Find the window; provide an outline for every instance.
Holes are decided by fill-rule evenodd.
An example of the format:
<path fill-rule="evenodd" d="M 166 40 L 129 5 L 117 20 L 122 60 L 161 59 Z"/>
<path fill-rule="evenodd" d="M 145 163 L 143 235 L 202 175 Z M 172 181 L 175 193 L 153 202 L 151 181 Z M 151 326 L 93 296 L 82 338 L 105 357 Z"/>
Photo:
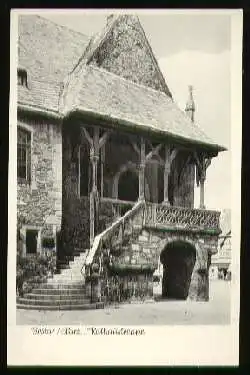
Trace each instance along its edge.
<path fill-rule="evenodd" d="M 37 252 L 37 244 L 38 234 L 38 230 L 28 229 L 26 231 L 26 254 L 36 254 Z"/>
<path fill-rule="evenodd" d="M 19 68 L 17 72 L 18 80 L 18 85 L 27 87 L 27 74 L 26 70 L 22 69 Z"/>
<path fill-rule="evenodd" d="M 18 179 L 24 182 L 30 183 L 31 175 L 30 171 L 31 169 L 31 134 L 29 131 L 22 129 L 18 128 L 17 133 L 17 175 Z"/>

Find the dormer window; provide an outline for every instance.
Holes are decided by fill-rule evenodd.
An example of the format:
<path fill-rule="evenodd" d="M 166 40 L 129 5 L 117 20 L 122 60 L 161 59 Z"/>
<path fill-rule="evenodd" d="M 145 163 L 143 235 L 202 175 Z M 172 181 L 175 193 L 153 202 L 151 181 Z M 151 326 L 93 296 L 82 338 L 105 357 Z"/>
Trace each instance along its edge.
<path fill-rule="evenodd" d="M 22 68 L 18 68 L 17 72 L 18 80 L 18 85 L 26 87 L 28 86 L 27 83 L 27 72 L 26 70 Z"/>

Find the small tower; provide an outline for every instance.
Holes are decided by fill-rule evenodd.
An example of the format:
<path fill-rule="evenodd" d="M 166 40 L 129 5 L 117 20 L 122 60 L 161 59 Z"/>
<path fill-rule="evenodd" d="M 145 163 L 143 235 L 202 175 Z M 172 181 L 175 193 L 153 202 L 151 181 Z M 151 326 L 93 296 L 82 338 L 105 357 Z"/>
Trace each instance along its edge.
<path fill-rule="evenodd" d="M 195 104 L 194 102 L 193 95 L 193 86 L 189 85 L 188 87 L 189 91 L 189 97 L 187 101 L 185 110 L 187 114 L 190 118 L 193 123 L 194 121 Z"/>

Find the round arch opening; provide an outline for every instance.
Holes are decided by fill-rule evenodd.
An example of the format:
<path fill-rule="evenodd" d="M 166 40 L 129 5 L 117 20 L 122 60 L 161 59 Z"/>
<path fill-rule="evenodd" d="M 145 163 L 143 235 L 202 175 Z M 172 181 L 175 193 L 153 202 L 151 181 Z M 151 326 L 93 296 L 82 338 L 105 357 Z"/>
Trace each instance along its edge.
<path fill-rule="evenodd" d="M 191 280 L 192 274 L 196 259 L 196 251 L 194 246 L 187 242 L 183 241 L 175 241 L 168 244 L 163 250 L 160 256 L 160 260 L 163 266 L 162 291 L 162 297 L 167 299 L 171 299 L 186 300 L 188 296 Z"/>
<path fill-rule="evenodd" d="M 138 175 L 135 171 L 129 170 L 127 170 L 120 174 L 118 185 L 118 199 L 126 201 L 135 201 L 138 199 L 139 193 L 139 184 Z"/>

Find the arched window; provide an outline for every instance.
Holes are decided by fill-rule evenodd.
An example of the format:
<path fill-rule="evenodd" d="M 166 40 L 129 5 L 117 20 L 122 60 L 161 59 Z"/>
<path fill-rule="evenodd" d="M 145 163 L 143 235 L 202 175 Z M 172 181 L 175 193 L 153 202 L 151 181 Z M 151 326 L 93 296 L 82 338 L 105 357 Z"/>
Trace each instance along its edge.
<path fill-rule="evenodd" d="M 138 199 L 139 193 L 139 187 L 138 174 L 134 171 L 130 170 L 127 170 L 120 174 L 118 185 L 118 199 L 128 201 L 135 201 Z"/>

